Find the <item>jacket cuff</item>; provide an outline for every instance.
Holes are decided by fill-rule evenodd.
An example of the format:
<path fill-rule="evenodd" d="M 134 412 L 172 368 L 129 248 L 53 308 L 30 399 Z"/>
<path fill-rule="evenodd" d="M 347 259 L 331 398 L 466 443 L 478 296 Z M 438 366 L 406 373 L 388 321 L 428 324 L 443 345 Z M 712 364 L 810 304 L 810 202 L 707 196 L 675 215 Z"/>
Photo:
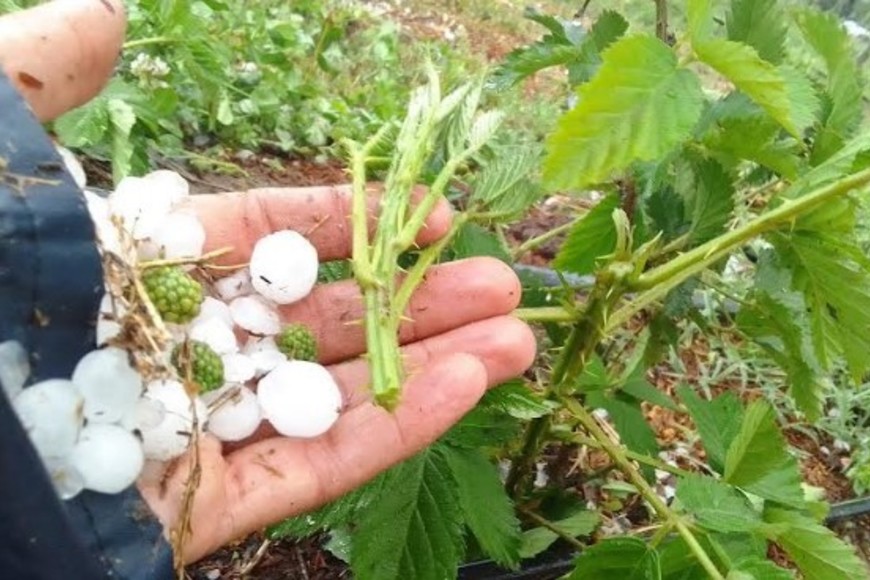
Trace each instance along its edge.
<path fill-rule="evenodd" d="M 17 339 L 31 355 L 32 382 L 53 378 L 68 378 L 80 358 L 95 347 L 95 324 L 103 288 L 102 271 L 93 225 L 82 193 L 76 186 L 57 151 L 32 112 L 0 69 L 0 342 Z M 171 549 L 162 534 L 162 529 L 134 487 L 116 496 L 84 492 L 71 501 L 61 502 L 17 419 L 0 421 L 0 473 L 12 474 L 25 485 L 0 485 L 0 513 L 21 524 L 21 532 L 39 545 L 40 539 L 79 553 L 83 571 L 97 566 L 113 578 L 158 580 L 173 577 Z M 53 560 L 68 570 L 72 563 L 37 550 L 24 552 L 28 561 L 20 561 L 25 578 L 73 577 L 64 572 L 57 576 L 37 572 L 50 568 Z M 12 412 L 7 401 L 1 400 L 0 411 Z M 0 557 L 7 552 L 0 546 Z"/>

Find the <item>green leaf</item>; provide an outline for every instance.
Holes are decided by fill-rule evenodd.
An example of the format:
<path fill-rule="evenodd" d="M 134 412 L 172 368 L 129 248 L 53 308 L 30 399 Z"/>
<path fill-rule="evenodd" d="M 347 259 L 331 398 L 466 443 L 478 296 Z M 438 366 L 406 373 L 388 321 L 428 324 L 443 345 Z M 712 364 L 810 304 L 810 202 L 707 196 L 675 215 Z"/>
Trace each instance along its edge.
<path fill-rule="evenodd" d="M 445 459 L 454 481 L 463 518 L 486 554 L 499 564 L 509 567 L 515 567 L 519 564 L 520 526 L 514 512 L 513 504 L 507 494 L 496 469 L 480 451 L 440 446 L 439 451 Z"/>
<path fill-rule="evenodd" d="M 607 371 L 603 361 L 598 355 L 593 353 L 589 358 L 581 373 L 577 378 L 576 383 L 578 389 L 584 392 L 592 392 L 607 389 L 613 386 L 613 382 Z"/>
<path fill-rule="evenodd" d="M 625 380 L 619 388 L 623 392 L 639 400 L 648 402 L 662 407 L 667 409 L 678 410 L 675 404 L 668 395 L 658 389 L 647 380 L 646 375 L 646 370 L 643 365 L 638 365 L 632 373 Z"/>
<path fill-rule="evenodd" d="M 743 409 L 737 397 L 732 392 L 727 392 L 710 401 L 702 400 L 690 387 L 681 386 L 676 389 L 679 398 L 687 408 L 701 437 L 711 467 L 720 473 L 724 473 L 727 450 L 740 430 L 743 419 Z"/>
<path fill-rule="evenodd" d="M 689 235 L 693 244 L 700 244 L 715 237 L 724 231 L 734 209 L 734 191 L 732 180 L 719 163 L 713 160 L 696 160 L 691 163 L 688 179 L 678 185 L 678 189 L 683 199 L 687 219 L 690 223 Z"/>
<path fill-rule="evenodd" d="M 442 457 L 430 448 L 397 467 L 397 475 L 384 490 L 379 500 L 361 515 L 352 538 L 352 570 L 357 580 L 394 580 L 412 578 L 422 580 L 441 580 L 454 577 L 463 552 L 462 516 L 450 473 Z"/>
<path fill-rule="evenodd" d="M 501 239 L 492 232 L 481 226 L 473 223 L 465 223 L 460 228 L 451 244 L 454 259 L 461 259 L 478 256 L 487 256 L 496 258 L 506 263 L 511 263 L 511 258 Z"/>
<path fill-rule="evenodd" d="M 852 43 L 842 24 L 835 14 L 807 9 L 796 12 L 796 21 L 806 41 L 824 60 L 827 71 L 826 95 L 830 100 L 830 110 L 823 122 L 821 132 L 815 139 L 812 155 L 813 164 L 817 164 L 827 158 L 840 148 L 846 139 L 856 132 L 863 115 L 861 71 L 853 53 Z"/>
<path fill-rule="evenodd" d="M 501 156 L 486 165 L 475 180 L 470 202 L 480 204 L 483 211 L 511 216 L 525 210 L 540 197 L 541 191 L 530 182 L 530 176 L 537 168 L 540 161 L 539 152 L 532 148 L 523 148 L 508 155 Z"/>
<path fill-rule="evenodd" d="M 761 59 L 754 49 L 742 43 L 719 39 L 711 39 L 694 42 L 693 46 L 698 58 L 716 70 L 759 105 L 772 117 L 790 133 L 796 137 L 800 137 L 800 131 L 794 115 L 788 89 L 783 77 L 774 65 Z"/>
<path fill-rule="evenodd" d="M 821 106 L 817 92 L 806 75 L 792 67 L 781 65 L 778 70 L 784 81 L 790 105 L 792 119 L 799 130 L 803 131 L 815 123 Z"/>
<path fill-rule="evenodd" d="M 813 421 L 820 416 L 823 398 L 823 386 L 819 379 L 820 369 L 813 350 L 812 335 L 805 302 L 801 294 L 792 290 L 792 275 L 786 270 L 773 252 L 763 252 L 759 258 L 752 306 L 741 308 L 737 318 L 738 328 L 759 345 L 788 373 L 790 391 L 800 409 Z"/>
<path fill-rule="evenodd" d="M 643 415 L 639 402 L 627 398 L 615 392 L 610 396 L 606 393 L 599 391 L 587 394 L 587 407 L 604 409 L 608 412 L 609 418 L 620 437 L 621 442 L 629 449 L 635 452 L 653 457 L 657 456 L 659 449 L 655 434 Z M 653 475 L 653 469 L 645 464 L 641 468 L 647 478 L 651 479 Z"/>
<path fill-rule="evenodd" d="M 794 574 L 790 571 L 780 567 L 771 561 L 758 558 L 749 558 L 736 563 L 725 580 L 790 580 L 794 578 Z"/>
<path fill-rule="evenodd" d="M 54 123 L 54 129 L 62 145 L 73 148 L 77 148 L 94 145 L 100 142 L 109 130 L 110 120 L 106 100 L 102 98 L 97 98 L 86 104 L 70 111 L 59 118 Z"/>
<path fill-rule="evenodd" d="M 833 183 L 845 175 L 852 172 L 855 164 L 866 151 L 870 150 L 870 132 L 865 132 L 852 139 L 838 151 L 820 164 L 804 174 L 787 189 L 781 196 L 788 199 L 797 198 L 823 186 Z"/>
<path fill-rule="evenodd" d="M 870 302 L 870 274 L 861 248 L 834 232 L 798 231 L 771 237 L 785 267 L 791 270 L 794 289 L 803 292 L 809 311 L 816 355 L 822 365 L 828 365 L 833 355 L 842 352 L 853 377 L 859 379 L 870 367 Z"/>
<path fill-rule="evenodd" d="M 564 534 L 574 537 L 590 536 L 599 525 L 600 518 L 596 512 L 585 510 L 581 510 L 566 518 L 552 522 Z M 523 532 L 520 554 L 523 559 L 531 558 L 549 548 L 559 537 L 555 532 L 545 527 L 537 527 Z"/>
<path fill-rule="evenodd" d="M 727 21 L 728 38 L 733 41 L 741 42 L 754 48 L 762 59 L 778 65 L 784 54 L 784 44 L 787 32 L 786 20 L 785 15 L 781 9 L 777 0 L 731 0 L 731 9 Z"/>
<path fill-rule="evenodd" d="M 580 52 L 574 62 L 568 64 L 569 78 L 569 83 L 574 87 L 587 82 L 596 74 L 602 62 L 601 53 L 614 42 L 623 36 L 628 28 L 628 22 L 618 13 L 607 9 L 598 17 L 589 34 L 580 46 Z"/>
<path fill-rule="evenodd" d="M 712 6 L 710 0 L 688 0 L 687 5 L 687 21 L 689 34 L 693 44 L 697 41 L 703 40 L 711 36 L 713 29 Z"/>
<path fill-rule="evenodd" d="M 783 524 L 787 526 L 784 531 L 780 531 L 770 538 L 781 546 L 796 564 L 807 580 L 835 580 L 867 578 L 870 573 L 866 565 L 856 554 L 854 548 L 837 538 L 832 531 L 806 516 L 796 512 L 777 508 L 770 508 L 765 511 L 765 521 L 774 524 Z M 781 529 L 777 525 L 773 530 Z"/>
<path fill-rule="evenodd" d="M 498 411 L 520 420 L 529 420 L 547 415 L 554 410 L 555 405 L 544 400 L 533 391 L 521 380 L 521 379 L 517 379 L 488 390 L 477 406 Z"/>
<path fill-rule="evenodd" d="M 684 509 L 693 515 L 697 523 L 708 530 L 722 532 L 751 532 L 757 530 L 762 523 L 761 516 L 737 490 L 719 481 L 709 477 L 691 476 L 681 478 L 677 487 L 676 496 Z"/>
<path fill-rule="evenodd" d="M 133 152 L 133 146 L 130 139 L 131 132 L 136 120 L 136 115 L 132 107 L 125 102 L 117 99 L 109 99 L 106 104 L 112 129 L 112 158 L 113 178 L 116 184 L 129 174 Z"/>
<path fill-rule="evenodd" d="M 597 259 L 612 253 L 615 248 L 617 236 L 612 216 L 613 212 L 619 205 L 619 196 L 615 193 L 609 195 L 596 204 L 583 218 L 573 226 L 564 244 L 553 262 L 554 267 L 560 270 L 582 274 L 591 274 L 595 269 Z"/>
<path fill-rule="evenodd" d="M 636 580 L 660 580 L 661 572 L 658 554 L 654 549 L 650 549 L 642 540 L 636 538 L 622 537 L 607 539 L 592 546 L 580 554 L 576 561 L 576 567 L 567 580 L 601 580 L 605 579 Z"/>
<path fill-rule="evenodd" d="M 614 171 L 625 169 L 634 161 L 656 159 L 687 138 L 700 115 L 703 97 L 697 77 L 689 71 L 678 67 L 676 55 L 669 47 L 656 38 L 648 36 L 629 36 L 616 41 L 602 54 L 603 64 L 591 81 L 579 88 L 579 104 L 561 118 L 557 129 L 548 139 L 548 153 L 544 166 L 544 179 L 551 188 L 579 188 L 607 180 Z"/>
<path fill-rule="evenodd" d="M 533 21 L 543 26 L 551 33 L 552 37 L 563 43 L 573 44 L 577 44 L 585 37 L 585 33 L 582 27 L 577 23 L 547 14 L 542 13 L 533 7 L 529 6 L 524 11 L 523 17 Z"/>
<path fill-rule="evenodd" d="M 520 428 L 519 421 L 497 409 L 477 406 L 464 416 L 443 438 L 445 442 L 455 446 L 472 448 L 493 447 L 506 443 L 518 435 Z"/>
<path fill-rule="evenodd" d="M 507 55 L 504 62 L 494 71 L 490 82 L 494 89 L 501 90 L 514 86 L 530 76 L 544 69 L 561 65 L 568 66 L 581 60 L 583 56 L 583 47 L 569 44 L 558 44 L 551 41 L 540 41 L 529 46 L 517 49 Z"/>
<path fill-rule="evenodd" d="M 787 452 L 787 443 L 778 428 L 775 419 L 775 412 L 769 404 L 760 400 L 753 403 L 746 411 L 740 431 L 729 446 L 725 463 L 724 481 L 744 489 L 760 497 L 788 505 L 803 507 L 804 501 L 797 461 Z"/>

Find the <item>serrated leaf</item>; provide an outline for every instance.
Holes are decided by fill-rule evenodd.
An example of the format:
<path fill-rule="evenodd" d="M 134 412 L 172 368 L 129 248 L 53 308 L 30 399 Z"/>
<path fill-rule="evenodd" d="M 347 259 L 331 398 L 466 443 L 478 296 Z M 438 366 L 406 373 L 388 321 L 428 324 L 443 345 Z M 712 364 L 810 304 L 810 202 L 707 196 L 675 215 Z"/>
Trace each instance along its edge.
<path fill-rule="evenodd" d="M 697 41 L 706 39 L 712 35 L 713 24 L 711 0 L 688 0 L 687 5 L 687 23 L 690 36 L 693 43 Z"/>
<path fill-rule="evenodd" d="M 608 412 L 609 420 L 613 425 L 620 437 L 621 443 L 632 451 L 652 457 L 657 457 L 659 449 L 654 432 L 647 422 L 641 409 L 639 402 L 628 399 L 617 392 L 610 396 L 602 392 L 598 391 L 587 394 L 586 403 L 588 407 L 604 409 Z M 652 479 L 654 469 L 644 464 L 641 468 L 647 478 Z"/>
<path fill-rule="evenodd" d="M 732 568 L 725 580 L 790 580 L 794 578 L 794 574 L 790 571 L 780 567 L 771 561 L 758 558 L 752 558 L 738 561 Z"/>
<path fill-rule="evenodd" d="M 579 53 L 574 61 L 568 64 L 569 76 L 569 82 L 572 88 L 589 81 L 597 72 L 602 62 L 601 53 L 614 42 L 624 35 L 628 27 L 628 22 L 617 12 L 607 10 L 600 15 L 580 47 Z"/>
<path fill-rule="evenodd" d="M 713 160 L 698 160 L 691 163 L 690 179 L 680 187 L 680 193 L 684 201 L 687 221 L 691 224 L 688 232 L 693 244 L 700 244 L 715 237 L 724 231 L 734 209 L 734 191 L 732 180 L 719 163 Z"/>
<path fill-rule="evenodd" d="M 743 307 L 737 317 L 738 328 L 763 348 L 788 374 L 791 393 L 800 409 L 813 421 L 820 416 L 823 397 L 823 386 L 818 377 L 820 370 L 815 356 L 806 305 L 802 295 L 792 290 L 792 277 L 772 252 L 765 252 L 760 255 L 756 276 L 753 307 Z"/>
<path fill-rule="evenodd" d="M 668 409 L 676 410 L 676 405 L 666 394 L 658 389 L 647 380 L 646 375 L 646 370 L 643 365 L 639 365 L 632 374 L 627 377 L 622 385 L 619 387 L 621 391 L 641 401 L 645 401 Z"/>
<path fill-rule="evenodd" d="M 521 379 L 517 379 L 488 390 L 481 400 L 478 405 L 488 409 L 497 410 L 520 420 L 529 420 L 547 415 L 554 410 L 555 405 L 544 400 L 525 385 Z"/>
<path fill-rule="evenodd" d="M 581 510 L 569 517 L 551 522 L 564 534 L 574 537 L 581 537 L 591 535 L 599 524 L 600 518 L 596 512 L 585 510 Z M 523 532 L 520 554 L 523 559 L 534 557 L 551 546 L 559 537 L 554 531 L 544 527 L 537 527 Z"/>
<path fill-rule="evenodd" d="M 505 115 L 502 111 L 495 110 L 484 112 L 475 119 L 469 134 L 469 148 L 475 150 L 484 146 L 493 136 L 500 127 Z"/>
<path fill-rule="evenodd" d="M 499 157 L 486 165 L 475 180 L 470 202 L 479 204 L 484 211 L 503 214 L 509 216 L 525 210 L 540 197 L 540 190 L 530 182 L 530 177 L 536 170 L 540 161 L 539 151 L 530 147 L 526 147 Z"/>
<path fill-rule="evenodd" d="M 803 293 L 809 310 L 816 354 L 821 365 L 827 365 L 835 354 L 842 353 L 854 378 L 860 378 L 870 367 L 870 315 L 870 272 L 864 262 L 863 253 L 856 245 L 835 232 L 830 234 L 811 231 L 797 231 L 787 235 L 772 236 L 783 265 L 792 272 L 793 288 Z"/>
<path fill-rule="evenodd" d="M 752 532 L 758 529 L 762 522 L 761 516 L 737 490 L 711 477 L 690 476 L 681 478 L 676 489 L 676 496 L 684 509 L 693 515 L 698 524 L 708 530 L 720 532 Z"/>
<path fill-rule="evenodd" d="M 588 393 L 607 389 L 613 386 L 613 383 L 602 360 L 597 354 L 593 353 L 589 358 L 584 366 L 583 370 L 576 379 L 576 387 L 581 391 Z"/>
<path fill-rule="evenodd" d="M 604 51 L 607 47 L 618 39 L 625 33 L 629 26 L 629 24 L 623 16 L 614 10 L 604 10 L 598 17 L 592 27 L 589 34 L 594 40 L 596 47 L 599 51 Z"/>
<path fill-rule="evenodd" d="M 785 80 L 775 66 L 759 57 L 758 53 L 753 48 L 741 43 L 719 39 L 705 39 L 694 42 L 693 46 L 698 58 L 716 70 L 759 105 L 794 137 L 800 137 L 800 132 L 792 110 L 789 92 Z"/>
<path fill-rule="evenodd" d="M 724 481 L 742 488 L 760 497 L 784 504 L 802 507 L 805 502 L 800 484 L 801 480 L 797 462 L 787 451 L 787 443 L 779 430 L 775 420 L 775 413 L 772 407 L 764 401 L 755 401 L 746 411 L 740 430 L 729 446 L 725 461 Z"/>
<path fill-rule="evenodd" d="M 815 165 L 832 155 L 859 127 L 863 112 L 861 71 L 854 56 L 851 40 L 836 15 L 804 8 L 796 13 L 796 21 L 805 39 L 810 45 L 824 60 L 827 72 L 826 94 L 830 101 L 830 109 L 823 122 L 821 131 L 814 143 L 812 159 Z"/>
<path fill-rule="evenodd" d="M 781 10 L 778 0 L 732 0 L 730 13 L 727 19 L 727 30 L 729 40 L 741 42 L 754 48 L 762 59 L 778 65 L 784 54 L 784 44 L 787 32 L 785 13 Z"/>
<path fill-rule="evenodd" d="M 575 569 L 567 579 L 572 580 L 599 580 L 613 578 L 618 578 L 622 580 L 661 580 L 661 571 L 658 554 L 654 549 L 650 549 L 642 540 L 635 538 L 623 537 L 607 539 L 590 547 L 577 558 Z"/>
<path fill-rule="evenodd" d="M 743 419 L 743 409 L 738 399 L 733 393 L 727 392 L 710 401 L 702 400 L 690 387 L 681 386 L 676 389 L 679 398 L 687 408 L 701 437 L 711 467 L 720 473 L 724 472 L 726 456 L 728 449 L 740 430 Z"/>
<path fill-rule="evenodd" d="M 509 567 L 515 567 L 519 564 L 520 530 L 519 522 L 515 515 L 513 505 L 502 484 L 496 469 L 480 451 L 441 446 L 438 451 L 444 458 L 449 468 L 455 484 L 463 518 L 486 554 L 499 564 Z"/>
<path fill-rule="evenodd" d="M 73 148 L 77 148 L 94 145 L 100 142 L 109 130 L 110 120 L 106 99 L 98 98 L 82 106 L 72 110 L 58 118 L 54 123 L 54 129 L 62 145 Z"/>
<path fill-rule="evenodd" d="M 555 269 L 582 274 L 590 274 L 595 270 L 597 258 L 613 253 L 616 244 L 617 236 L 612 216 L 613 211 L 619 206 L 619 198 L 617 194 L 610 194 L 599 202 L 577 224 L 573 226 L 566 240 L 553 263 Z"/>
<path fill-rule="evenodd" d="M 787 525 L 786 529 L 777 533 L 771 539 L 781 546 L 796 564 L 807 580 L 834 580 L 867 578 L 870 573 L 865 563 L 860 560 L 853 548 L 835 536 L 832 531 L 806 516 L 796 512 L 777 508 L 770 508 L 765 511 L 764 519 L 769 523 Z"/>
<path fill-rule="evenodd" d="M 870 132 L 857 135 L 822 163 L 805 173 L 786 190 L 782 194 L 782 198 L 796 198 L 806 194 L 818 188 L 832 183 L 852 171 L 857 160 L 870 149 Z"/>
<path fill-rule="evenodd" d="M 806 75 L 792 67 L 781 65 L 777 69 L 784 81 L 791 111 L 791 116 L 797 129 L 802 132 L 813 124 L 816 120 L 821 104 L 816 91 Z"/>
<path fill-rule="evenodd" d="M 502 90 L 515 85 L 532 75 L 544 69 L 559 65 L 569 66 L 581 61 L 584 54 L 584 45 L 578 46 L 570 44 L 555 43 L 551 41 L 544 40 L 522 48 L 516 49 L 507 55 L 504 62 L 494 71 L 490 82 L 494 89 Z"/>
<path fill-rule="evenodd" d="M 700 115 L 703 97 L 697 77 L 689 71 L 678 67 L 676 55 L 669 47 L 656 38 L 648 36 L 629 36 L 616 41 L 602 55 L 603 63 L 594 78 L 579 88 L 579 104 L 562 117 L 555 132 L 548 138 L 548 154 L 544 164 L 544 177 L 551 188 L 579 188 L 604 181 L 615 171 L 626 168 L 632 161 L 656 159 L 687 138 Z"/>
<path fill-rule="evenodd" d="M 430 449 L 401 464 L 397 470 L 399 474 L 384 490 L 379 501 L 362 514 L 352 537 L 352 570 L 357 580 L 395 580 L 411 578 L 423 580 L 441 580 L 454 577 L 463 552 L 462 516 L 449 471 L 443 459 Z"/>
<path fill-rule="evenodd" d="M 574 22 L 543 13 L 533 7 L 529 6 L 524 10 L 524 18 L 531 20 L 545 27 L 554 37 L 563 42 L 571 44 L 578 44 L 585 36 L 585 32 L 582 26 Z"/>
<path fill-rule="evenodd" d="M 651 190 L 644 200 L 644 210 L 650 222 L 649 229 L 654 232 L 660 232 L 666 242 L 672 240 L 686 233 L 689 226 L 685 217 L 685 207 L 683 198 L 677 193 L 671 183 L 660 185 Z"/>

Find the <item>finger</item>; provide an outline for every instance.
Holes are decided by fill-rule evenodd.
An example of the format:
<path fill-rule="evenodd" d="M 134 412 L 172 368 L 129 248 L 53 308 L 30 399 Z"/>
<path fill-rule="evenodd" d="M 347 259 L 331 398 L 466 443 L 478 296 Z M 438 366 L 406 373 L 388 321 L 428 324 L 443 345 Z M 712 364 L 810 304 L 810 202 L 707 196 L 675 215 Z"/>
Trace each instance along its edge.
<path fill-rule="evenodd" d="M 363 405 L 344 415 L 325 436 L 312 440 L 270 439 L 245 448 L 227 457 L 228 504 L 233 512 L 229 520 L 234 527 L 224 540 L 240 537 L 289 516 L 304 512 L 336 498 L 366 482 L 385 469 L 413 455 L 434 441 L 473 407 L 485 391 L 486 373 L 482 363 L 470 355 L 456 354 L 434 364 L 408 382 L 403 401 L 393 414 L 372 405 Z"/>
<path fill-rule="evenodd" d="M 123 3 L 119 0 L 58 0 L 0 18 L 0 65 L 32 107 L 38 118 L 48 120 L 85 103 L 99 92 L 111 75 L 122 46 L 126 22 Z"/>
<path fill-rule="evenodd" d="M 473 258 L 432 267 L 413 295 L 406 313 L 408 321 L 402 324 L 400 331 L 400 343 L 405 344 L 441 333 L 468 323 L 511 312 L 519 303 L 521 292 L 520 282 L 511 268 L 499 260 L 488 258 Z M 317 286 L 306 299 L 281 309 L 282 319 L 307 325 L 315 335 L 319 348 L 319 361 L 329 364 L 362 354 L 365 350 L 364 309 L 359 289 L 354 280 Z"/>
<path fill-rule="evenodd" d="M 221 263 L 236 264 L 247 261 L 256 242 L 262 237 L 276 231 L 290 229 L 303 233 L 317 249 L 319 260 L 326 261 L 347 258 L 351 255 L 351 190 L 349 185 L 296 188 L 267 188 L 227 194 L 195 196 L 191 201 L 207 232 L 206 251 L 232 246 L 233 252 L 221 258 Z M 421 246 L 443 237 L 451 224 L 451 211 L 448 201 L 441 199 L 430 214 L 417 240 Z M 370 231 L 374 224 L 379 200 L 376 194 L 379 188 L 372 186 L 368 201 Z M 426 190 L 417 187 L 412 197 L 418 200 Z"/>
<path fill-rule="evenodd" d="M 412 378 L 422 372 L 435 361 L 459 353 L 471 354 L 483 364 L 487 378 L 487 387 L 492 387 L 523 374 L 533 363 L 536 352 L 536 339 L 530 328 L 524 323 L 510 316 L 499 316 L 470 324 L 443 334 L 403 347 L 402 352 L 406 373 Z M 372 398 L 369 383 L 370 378 L 368 362 L 361 358 L 331 366 L 329 369 L 341 389 L 345 412 L 370 402 Z M 242 441 L 224 444 L 224 451 L 228 453 L 278 435 L 274 428 L 265 420 L 251 436 Z"/>

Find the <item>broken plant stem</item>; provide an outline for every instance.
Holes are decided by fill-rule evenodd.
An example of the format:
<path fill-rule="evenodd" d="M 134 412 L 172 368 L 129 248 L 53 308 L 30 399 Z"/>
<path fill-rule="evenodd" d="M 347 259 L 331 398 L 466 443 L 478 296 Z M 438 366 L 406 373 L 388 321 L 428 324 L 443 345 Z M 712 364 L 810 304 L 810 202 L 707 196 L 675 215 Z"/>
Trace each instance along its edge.
<path fill-rule="evenodd" d="M 674 513 L 664 501 L 658 495 L 631 462 L 627 456 L 623 447 L 612 440 L 598 424 L 595 418 L 586 410 L 584 406 L 572 397 L 567 396 L 562 398 L 563 405 L 586 430 L 601 446 L 635 487 L 641 495 L 664 522 L 672 525 L 683 539 L 692 553 L 711 578 L 715 580 L 724 580 L 724 576 L 718 570 L 710 557 L 698 541 L 694 534 L 678 514 Z"/>

